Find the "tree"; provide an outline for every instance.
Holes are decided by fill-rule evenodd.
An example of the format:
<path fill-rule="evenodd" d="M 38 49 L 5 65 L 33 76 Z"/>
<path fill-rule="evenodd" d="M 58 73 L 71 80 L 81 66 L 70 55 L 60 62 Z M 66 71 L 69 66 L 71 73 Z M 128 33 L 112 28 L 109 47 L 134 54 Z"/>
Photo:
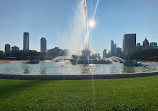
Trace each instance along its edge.
<path fill-rule="evenodd" d="M 147 50 L 143 50 L 137 51 L 134 53 L 128 56 L 129 58 L 134 60 L 138 60 L 147 61 L 145 60 L 150 61 L 158 61 L 158 49 L 149 49 Z"/>

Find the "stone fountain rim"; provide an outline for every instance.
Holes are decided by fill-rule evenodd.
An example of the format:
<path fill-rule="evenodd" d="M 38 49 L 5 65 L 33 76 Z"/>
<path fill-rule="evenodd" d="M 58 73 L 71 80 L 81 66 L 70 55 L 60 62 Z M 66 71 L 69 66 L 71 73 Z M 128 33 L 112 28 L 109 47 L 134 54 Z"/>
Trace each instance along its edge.
<path fill-rule="evenodd" d="M 79 80 L 94 79 L 115 79 L 130 78 L 141 77 L 154 76 L 158 75 L 158 71 L 151 71 L 153 72 L 148 72 L 132 73 L 122 73 L 118 74 L 120 73 L 116 74 L 90 74 L 74 75 L 45 75 L 29 74 L 20 74 L 4 73 L 0 73 L 0 79 L 8 79 L 23 80 Z"/>

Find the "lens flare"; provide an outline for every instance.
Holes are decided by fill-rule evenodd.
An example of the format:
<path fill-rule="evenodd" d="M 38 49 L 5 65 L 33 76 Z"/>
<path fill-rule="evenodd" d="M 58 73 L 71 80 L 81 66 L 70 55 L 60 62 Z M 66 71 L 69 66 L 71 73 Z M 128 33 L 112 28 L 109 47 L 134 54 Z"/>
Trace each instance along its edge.
<path fill-rule="evenodd" d="M 88 26 L 91 28 L 94 28 L 96 24 L 96 23 L 94 19 L 90 19 L 92 20 L 89 20 Z"/>

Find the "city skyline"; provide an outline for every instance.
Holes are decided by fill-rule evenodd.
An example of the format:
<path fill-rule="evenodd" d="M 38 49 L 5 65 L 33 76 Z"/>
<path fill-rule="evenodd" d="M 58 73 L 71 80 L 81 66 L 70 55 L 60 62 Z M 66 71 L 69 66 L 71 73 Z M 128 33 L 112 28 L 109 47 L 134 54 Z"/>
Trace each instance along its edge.
<path fill-rule="evenodd" d="M 43 35 L 48 41 L 48 49 L 51 49 L 53 47 L 59 47 L 65 49 L 69 48 L 64 45 L 63 34 L 69 26 L 70 22 L 73 18 L 75 14 L 75 10 L 80 0 L 75 0 L 77 1 L 72 0 L 66 1 L 68 0 L 56 1 L 58 0 L 52 1 L 48 0 L 46 1 L 40 0 L 36 1 L 27 0 L 29 1 L 17 0 L 13 1 L 15 2 L 2 0 L 0 2 L 0 11 L 1 15 L 0 22 L 1 26 L 0 27 L 0 50 L 4 50 L 4 45 L 8 43 L 12 46 L 17 45 L 22 51 L 23 45 L 23 37 L 22 39 L 23 32 L 29 32 L 30 36 L 30 49 L 40 51 L 40 39 Z M 113 40 L 116 42 L 117 46 L 122 48 L 122 40 L 125 33 L 137 33 L 137 42 L 143 43 L 142 42 L 146 36 L 150 42 L 158 42 L 157 34 L 156 30 L 158 29 L 157 18 L 158 20 L 157 9 L 158 1 L 154 0 L 138 0 L 140 1 L 133 0 L 128 2 L 124 0 L 116 1 L 112 0 L 110 1 L 106 1 L 100 0 L 96 14 L 95 21 L 96 19 L 96 27 L 92 31 L 90 38 L 90 47 L 95 51 L 100 53 L 106 48 L 109 52 L 110 48 L 110 41 Z M 88 13 L 88 17 L 91 18 L 92 14 L 96 1 L 97 0 L 87 0 Z M 24 3 L 27 5 L 23 7 Z M 66 13 L 61 13 L 64 11 Z"/>
<path fill-rule="evenodd" d="M 121 48 L 116 46 L 118 45 L 112 40 L 111 41 L 111 47 L 110 52 L 109 50 L 107 54 L 107 49 L 103 49 L 103 52 L 101 53 L 97 53 L 103 55 L 103 57 L 115 56 L 119 56 L 120 57 L 124 55 L 127 56 L 129 54 L 139 50 L 148 49 L 156 49 L 158 48 L 157 43 L 158 42 L 149 42 L 147 38 L 146 37 L 144 41 L 141 42 L 143 43 L 138 42 L 137 44 L 136 40 L 137 42 L 136 34 L 132 33 L 134 34 L 124 34 L 123 39 L 123 45 L 122 43 L 123 47 Z M 46 38 L 42 37 L 41 36 L 40 43 L 40 51 L 29 49 L 29 32 L 24 32 L 23 35 L 23 51 L 35 51 L 45 53 L 47 53 L 47 41 Z M 15 45 L 12 47 L 11 48 L 10 44 L 5 44 L 5 51 L 3 52 L 9 53 L 11 51 L 20 51 L 20 48 Z M 63 51 L 69 52 L 71 50 L 67 49 L 64 49 Z M 57 48 L 60 50 L 63 50 L 58 47 L 54 47 L 56 48 L 55 49 Z M 52 49 L 48 49 L 49 51 L 53 49 L 54 49 L 54 48 L 50 48 Z"/>

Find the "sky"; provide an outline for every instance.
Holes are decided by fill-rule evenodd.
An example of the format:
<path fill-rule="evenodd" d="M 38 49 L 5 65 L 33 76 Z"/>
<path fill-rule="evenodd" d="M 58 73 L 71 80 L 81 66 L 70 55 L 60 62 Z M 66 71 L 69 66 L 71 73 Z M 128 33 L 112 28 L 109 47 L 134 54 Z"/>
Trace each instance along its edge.
<path fill-rule="evenodd" d="M 0 0 L 0 50 L 4 50 L 5 44 L 9 44 L 12 46 L 17 45 L 22 51 L 23 47 L 23 32 L 29 32 L 30 36 L 30 49 L 40 51 L 40 41 L 41 37 L 45 37 L 47 40 L 47 48 L 50 49 L 55 47 L 59 47 L 63 49 L 69 48 L 64 44 L 65 40 L 64 33 L 69 32 L 68 30 L 71 25 L 75 15 L 77 13 L 76 10 L 81 0 Z M 123 35 L 127 33 L 137 33 L 137 42 L 140 42 L 141 44 L 145 37 L 151 42 L 158 42 L 158 0 L 100 0 L 97 9 L 95 17 L 96 24 L 95 28 L 91 30 L 90 39 L 90 46 L 93 51 L 101 53 L 105 49 L 110 50 L 110 45 L 112 39 L 118 46 L 122 48 Z M 87 0 L 87 6 L 88 18 L 92 18 L 94 9 L 96 4 L 97 0 Z M 69 42 L 71 45 L 72 41 Z M 66 39 L 69 41 L 69 38 Z"/>

